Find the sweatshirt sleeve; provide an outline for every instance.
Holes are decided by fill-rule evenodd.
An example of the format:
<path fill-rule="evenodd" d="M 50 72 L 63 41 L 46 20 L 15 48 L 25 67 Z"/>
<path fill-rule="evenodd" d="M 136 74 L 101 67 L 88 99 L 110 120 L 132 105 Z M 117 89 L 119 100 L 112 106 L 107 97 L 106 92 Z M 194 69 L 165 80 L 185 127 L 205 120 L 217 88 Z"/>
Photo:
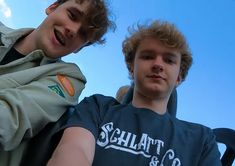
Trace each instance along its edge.
<path fill-rule="evenodd" d="M 210 130 L 207 136 L 206 140 L 204 144 L 204 148 L 202 153 L 201 156 L 199 165 L 202 166 L 206 166 L 210 165 L 217 166 L 222 166 L 220 159 L 220 152 L 219 152 L 217 143 L 215 137 L 215 135 L 214 135 L 212 130 Z"/>
<path fill-rule="evenodd" d="M 0 149 L 7 150 L 5 151 L 11 150 L 18 146 L 23 139 L 30 138 L 39 132 L 44 126 L 50 122 L 57 121 L 64 112 L 69 105 L 74 105 L 78 102 L 78 98 L 84 88 L 85 84 L 85 79 L 78 79 L 78 77 L 68 76 L 65 74 L 55 74 L 57 75 L 52 75 L 41 77 L 26 84 L 22 85 L 14 80 L 13 78 L 7 78 L 4 83 L 15 85 L 8 88 L 0 89 Z"/>

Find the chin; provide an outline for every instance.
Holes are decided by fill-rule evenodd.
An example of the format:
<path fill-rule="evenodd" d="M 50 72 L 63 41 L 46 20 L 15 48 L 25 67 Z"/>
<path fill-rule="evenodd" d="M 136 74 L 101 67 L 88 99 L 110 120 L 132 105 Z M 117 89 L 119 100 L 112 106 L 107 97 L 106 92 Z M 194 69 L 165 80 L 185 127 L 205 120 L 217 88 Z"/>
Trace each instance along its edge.
<path fill-rule="evenodd" d="M 151 94 L 153 95 L 151 96 L 160 96 L 165 93 L 166 93 L 166 90 L 162 88 L 158 87 L 154 87 L 150 88 L 146 91 Z"/>
<path fill-rule="evenodd" d="M 162 91 L 158 88 L 148 87 L 146 87 L 142 90 L 143 94 L 153 94 L 161 92 Z"/>
<path fill-rule="evenodd" d="M 49 51 L 45 52 L 45 53 L 48 58 L 57 59 L 61 57 L 62 57 L 63 54 L 59 52 Z"/>
<path fill-rule="evenodd" d="M 158 85 L 154 85 L 154 86 L 147 87 L 146 89 L 150 89 L 148 90 L 154 92 L 159 92 L 163 91 L 163 88 Z"/>

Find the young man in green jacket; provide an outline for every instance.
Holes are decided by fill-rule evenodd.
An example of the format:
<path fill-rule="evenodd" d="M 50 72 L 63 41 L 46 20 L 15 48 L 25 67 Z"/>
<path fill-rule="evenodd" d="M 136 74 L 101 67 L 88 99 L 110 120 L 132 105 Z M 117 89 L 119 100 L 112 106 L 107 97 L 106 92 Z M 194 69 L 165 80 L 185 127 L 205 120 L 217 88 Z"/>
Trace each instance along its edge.
<path fill-rule="evenodd" d="M 103 0 L 57 0 L 46 9 L 47 18 L 35 29 L 29 28 L 14 30 L 7 27 L 0 23 L 0 165 L 16 166 L 21 157 L 22 152 L 28 139 L 34 136 L 47 124 L 58 120 L 69 105 L 74 105 L 78 102 L 78 98 L 85 85 L 86 81 L 84 76 L 76 64 L 63 62 L 60 58 L 71 53 L 76 52 L 86 46 L 96 43 L 100 44 L 104 42 L 103 36 L 109 28 L 112 28 L 114 24 L 109 20 L 107 6 Z"/>

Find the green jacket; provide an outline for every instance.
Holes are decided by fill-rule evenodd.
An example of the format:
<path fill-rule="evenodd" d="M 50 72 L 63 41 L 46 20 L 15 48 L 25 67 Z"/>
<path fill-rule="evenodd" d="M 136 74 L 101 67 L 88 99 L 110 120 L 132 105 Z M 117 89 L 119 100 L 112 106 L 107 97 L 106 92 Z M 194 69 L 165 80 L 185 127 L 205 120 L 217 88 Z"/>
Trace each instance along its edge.
<path fill-rule="evenodd" d="M 63 62 L 59 59 L 56 60 L 48 59 L 41 50 L 35 50 L 23 58 L 16 60 L 5 65 L 0 65 L 0 166 L 16 166 L 20 159 L 23 150 L 28 139 L 32 137 L 36 134 L 48 123 L 59 119 L 69 105 L 74 105 L 78 103 L 78 98 L 85 86 L 86 80 L 84 76 L 76 64 Z M 14 30 L 6 27 L 0 22 L 0 62 L 18 39 L 22 36 L 29 33 L 34 29 L 24 29 Z"/>

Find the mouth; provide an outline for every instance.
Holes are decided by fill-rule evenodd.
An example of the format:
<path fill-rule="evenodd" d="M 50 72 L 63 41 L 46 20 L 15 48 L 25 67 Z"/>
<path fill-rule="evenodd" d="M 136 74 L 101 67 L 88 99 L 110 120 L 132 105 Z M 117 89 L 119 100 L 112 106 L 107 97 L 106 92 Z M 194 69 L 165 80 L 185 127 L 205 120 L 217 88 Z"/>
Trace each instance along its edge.
<path fill-rule="evenodd" d="M 148 75 L 147 77 L 155 80 L 165 80 L 165 78 L 159 75 L 153 74 L 152 75 Z"/>
<path fill-rule="evenodd" d="M 54 32 L 56 39 L 61 45 L 65 46 L 65 38 L 64 38 L 62 33 L 55 29 Z"/>

